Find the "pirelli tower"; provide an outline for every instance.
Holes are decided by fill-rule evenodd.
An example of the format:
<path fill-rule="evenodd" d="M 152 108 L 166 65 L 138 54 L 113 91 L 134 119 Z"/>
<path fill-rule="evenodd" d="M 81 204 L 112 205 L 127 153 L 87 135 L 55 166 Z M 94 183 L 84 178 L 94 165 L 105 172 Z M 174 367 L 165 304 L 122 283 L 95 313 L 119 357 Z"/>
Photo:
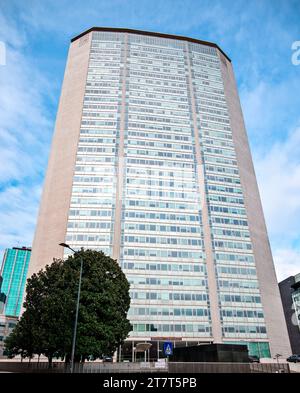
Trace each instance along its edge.
<path fill-rule="evenodd" d="M 94 27 L 71 40 L 59 105 L 52 145 L 36 228 L 29 271 L 30 275 L 51 262 L 53 258 L 66 257 L 65 250 L 58 244 L 64 242 L 76 249 L 81 247 L 103 251 L 118 261 L 130 282 L 131 305 L 129 315 L 133 329 L 122 350 L 125 359 L 139 342 L 152 342 L 151 353 L 161 355 L 164 341 L 173 341 L 176 347 L 200 343 L 246 343 L 251 354 L 261 357 L 290 354 L 290 347 L 265 222 L 231 61 L 216 44 L 185 37 L 127 29 Z"/>

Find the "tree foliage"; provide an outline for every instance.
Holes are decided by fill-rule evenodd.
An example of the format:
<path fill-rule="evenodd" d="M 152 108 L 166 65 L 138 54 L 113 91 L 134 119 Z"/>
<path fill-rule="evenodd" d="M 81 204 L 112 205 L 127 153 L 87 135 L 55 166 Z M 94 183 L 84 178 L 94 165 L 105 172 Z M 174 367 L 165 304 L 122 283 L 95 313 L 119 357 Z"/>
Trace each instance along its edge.
<path fill-rule="evenodd" d="M 54 355 L 59 356 L 68 360 L 70 358 L 75 317 L 80 268 L 80 258 L 83 258 L 83 269 L 75 355 L 75 359 L 83 361 L 91 356 L 95 359 L 105 355 L 112 355 L 118 346 L 122 344 L 131 329 L 127 314 L 130 305 L 129 284 L 117 262 L 101 252 L 90 250 L 80 250 L 66 260 L 56 260 L 28 279 L 24 306 L 25 310 L 14 330 L 5 342 L 6 350 L 10 357 L 19 354 L 30 357 L 34 354 L 44 354 L 51 362 Z"/>

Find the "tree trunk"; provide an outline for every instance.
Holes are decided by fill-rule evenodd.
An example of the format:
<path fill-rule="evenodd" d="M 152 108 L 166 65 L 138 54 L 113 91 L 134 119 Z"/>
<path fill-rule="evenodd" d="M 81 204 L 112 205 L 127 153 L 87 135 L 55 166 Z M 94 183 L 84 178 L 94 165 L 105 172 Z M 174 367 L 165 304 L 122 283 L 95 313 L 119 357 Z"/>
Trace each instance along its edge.
<path fill-rule="evenodd" d="M 52 363 L 53 355 L 52 354 L 48 356 L 48 368 L 52 368 Z"/>
<path fill-rule="evenodd" d="M 66 365 L 70 363 L 70 354 L 66 353 L 65 356 L 65 363 Z"/>

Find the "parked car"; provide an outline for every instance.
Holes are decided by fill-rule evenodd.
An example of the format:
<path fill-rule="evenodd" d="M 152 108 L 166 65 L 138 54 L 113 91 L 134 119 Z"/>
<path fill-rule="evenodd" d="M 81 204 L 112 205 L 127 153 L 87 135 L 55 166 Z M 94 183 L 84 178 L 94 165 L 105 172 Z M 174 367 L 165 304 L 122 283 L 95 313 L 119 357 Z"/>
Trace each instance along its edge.
<path fill-rule="evenodd" d="M 290 356 L 286 359 L 288 362 L 293 362 L 295 363 L 300 362 L 300 355 L 298 354 L 294 354 Z"/>
<path fill-rule="evenodd" d="M 113 358 L 109 356 L 104 356 L 103 358 L 103 362 L 113 362 Z"/>
<path fill-rule="evenodd" d="M 255 355 L 250 356 L 247 358 L 249 358 L 249 362 L 252 363 L 260 363 L 259 357 Z"/>

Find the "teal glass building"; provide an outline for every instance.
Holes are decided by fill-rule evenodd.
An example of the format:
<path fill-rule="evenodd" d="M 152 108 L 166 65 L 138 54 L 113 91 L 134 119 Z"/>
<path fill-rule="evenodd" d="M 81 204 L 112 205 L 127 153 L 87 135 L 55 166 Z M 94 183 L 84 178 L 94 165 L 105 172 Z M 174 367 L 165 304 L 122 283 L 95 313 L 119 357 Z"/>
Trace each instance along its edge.
<path fill-rule="evenodd" d="M 20 248 L 14 247 L 5 250 L 5 252 L 1 268 L 2 283 L 1 288 L 1 292 L 5 294 L 6 298 L 2 313 L 6 316 L 12 316 L 19 317 L 21 310 L 23 296 L 25 288 L 27 274 L 29 262 L 30 261 L 31 249 L 24 247 Z"/>

